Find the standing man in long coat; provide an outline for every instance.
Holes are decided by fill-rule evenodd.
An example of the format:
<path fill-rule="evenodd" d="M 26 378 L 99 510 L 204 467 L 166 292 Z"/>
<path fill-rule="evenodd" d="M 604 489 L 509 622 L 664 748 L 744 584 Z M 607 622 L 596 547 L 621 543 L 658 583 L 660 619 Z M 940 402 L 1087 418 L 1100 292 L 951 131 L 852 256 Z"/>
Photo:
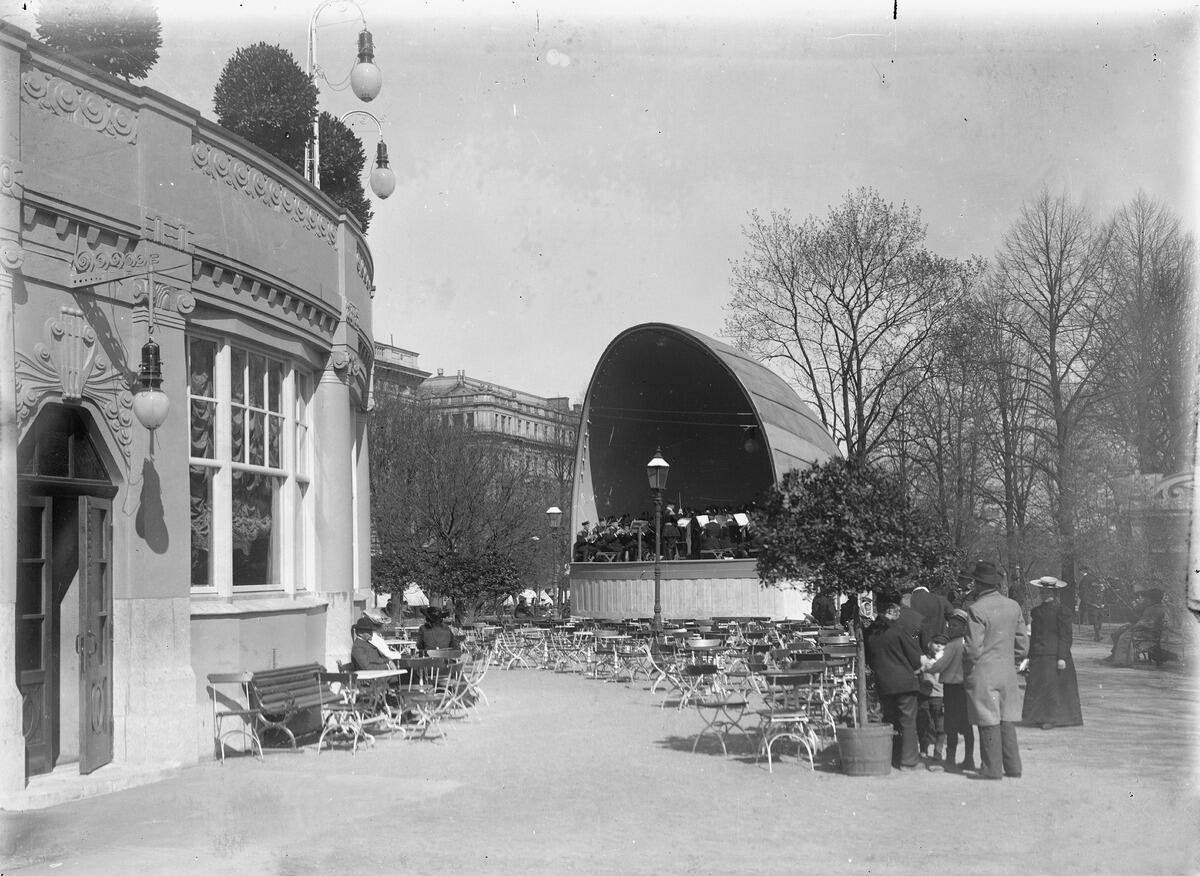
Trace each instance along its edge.
<path fill-rule="evenodd" d="M 1015 664 L 1027 655 L 1028 641 L 1021 606 L 998 592 L 1004 578 L 994 564 L 981 560 L 975 564 L 972 574 L 979 596 L 968 608 L 968 633 L 965 641 L 966 673 L 965 683 L 970 721 L 979 728 L 981 765 L 980 775 L 986 779 L 1019 778 L 1022 771 L 1015 726 L 1022 718 L 1022 706 Z"/>
<path fill-rule="evenodd" d="M 868 662 L 873 672 L 885 722 L 892 724 L 896 732 L 893 742 L 893 766 L 902 770 L 915 770 L 921 766 L 916 722 L 919 685 L 916 673 L 920 666 L 922 653 L 918 641 L 919 630 L 906 625 L 901 620 L 901 606 L 895 602 L 881 605 L 881 620 L 865 641 Z"/>

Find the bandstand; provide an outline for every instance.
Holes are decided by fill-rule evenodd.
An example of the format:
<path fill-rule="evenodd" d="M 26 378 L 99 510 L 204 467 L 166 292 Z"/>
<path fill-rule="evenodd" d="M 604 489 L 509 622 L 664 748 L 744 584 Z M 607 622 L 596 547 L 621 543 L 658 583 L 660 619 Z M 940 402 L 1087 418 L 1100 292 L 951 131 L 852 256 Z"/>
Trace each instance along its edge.
<path fill-rule="evenodd" d="M 738 350 L 692 330 L 668 324 L 650 323 L 633 327 L 619 334 L 601 355 L 587 392 L 577 447 L 571 523 L 573 533 L 586 521 L 640 514 L 652 505 L 646 481 L 646 462 L 658 447 L 670 463 L 670 477 L 664 501 L 678 508 L 742 508 L 755 501 L 787 472 L 840 454 L 814 413 L 779 376 Z M 762 589 L 753 558 L 668 559 L 662 563 L 662 607 L 667 618 L 696 618 L 735 616 L 798 617 L 806 611 L 810 598 L 798 589 Z M 650 617 L 653 607 L 653 562 L 572 562 L 570 569 L 571 612 L 586 617 Z"/>

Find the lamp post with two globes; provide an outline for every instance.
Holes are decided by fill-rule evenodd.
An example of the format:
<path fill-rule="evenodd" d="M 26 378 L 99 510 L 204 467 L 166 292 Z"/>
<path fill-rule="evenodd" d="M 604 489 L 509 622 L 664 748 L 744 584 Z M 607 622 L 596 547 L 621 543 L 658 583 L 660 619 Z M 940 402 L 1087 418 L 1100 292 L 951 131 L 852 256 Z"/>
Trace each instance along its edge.
<path fill-rule="evenodd" d="M 311 77 L 318 75 L 329 82 L 316 63 L 317 40 L 316 36 L 317 20 L 322 12 L 332 6 L 352 6 L 357 10 L 362 23 L 362 29 L 358 37 L 357 61 L 349 74 L 350 87 L 356 96 L 364 102 L 369 102 L 377 96 L 382 87 L 382 76 L 374 61 L 373 37 L 366 27 L 366 21 L 361 9 L 353 0 L 325 0 L 315 8 L 309 22 L 306 73 Z M 305 162 L 305 176 L 315 187 L 320 188 L 320 155 L 319 116 L 314 120 L 312 137 L 306 147 Z M 386 149 L 381 146 L 380 156 L 386 169 Z"/>

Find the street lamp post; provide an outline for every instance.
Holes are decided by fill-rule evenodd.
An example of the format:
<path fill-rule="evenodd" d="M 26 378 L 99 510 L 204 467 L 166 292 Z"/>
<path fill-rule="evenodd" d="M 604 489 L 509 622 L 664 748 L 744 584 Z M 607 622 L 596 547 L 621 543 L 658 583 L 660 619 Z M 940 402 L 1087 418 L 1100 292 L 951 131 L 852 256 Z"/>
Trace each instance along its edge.
<path fill-rule="evenodd" d="M 561 615 L 561 592 L 559 586 L 559 576 L 558 572 L 559 554 L 558 544 L 559 540 L 558 533 L 561 521 L 562 511 L 556 506 L 551 506 L 546 512 L 548 522 L 551 533 L 552 549 L 554 601 L 554 610 L 556 618 Z"/>
<path fill-rule="evenodd" d="M 379 69 L 374 63 L 374 51 L 372 34 L 366 29 L 365 17 L 360 7 L 352 0 L 324 0 L 315 9 L 310 19 L 308 36 L 306 73 L 311 77 L 320 72 L 316 62 L 316 29 L 318 16 L 329 6 L 353 6 L 358 12 L 363 27 L 358 37 L 357 61 L 350 72 L 350 86 L 356 96 L 364 102 L 369 102 L 377 96 L 381 88 L 382 78 Z M 319 113 L 318 118 L 314 120 L 312 137 L 306 147 L 305 164 L 306 176 L 316 188 L 320 188 Z M 382 165 L 386 168 L 386 151 L 381 146 Z"/>
<path fill-rule="evenodd" d="M 362 110 L 353 110 L 342 116 L 340 120 L 344 125 L 352 116 L 363 116 L 374 122 L 377 128 L 379 135 L 376 164 L 369 177 L 369 185 L 373 193 L 382 200 L 387 198 L 395 190 L 395 176 L 388 163 L 387 147 L 382 138 L 382 127 L 378 118 L 368 111 Z"/>
<path fill-rule="evenodd" d="M 662 522 L 662 500 L 670 464 L 663 458 L 660 447 L 647 465 L 646 470 L 650 487 L 654 495 L 655 505 L 655 524 L 654 587 L 653 630 L 659 634 L 663 627 L 661 596 L 661 544 Z"/>

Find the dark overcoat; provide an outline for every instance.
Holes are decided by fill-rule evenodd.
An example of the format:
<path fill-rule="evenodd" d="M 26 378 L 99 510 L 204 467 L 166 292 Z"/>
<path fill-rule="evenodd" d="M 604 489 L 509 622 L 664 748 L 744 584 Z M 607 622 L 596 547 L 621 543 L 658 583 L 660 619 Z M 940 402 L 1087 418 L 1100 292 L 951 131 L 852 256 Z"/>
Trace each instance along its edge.
<path fill-rule="evenodd" d="M 874 673 L 878 693 L 886 695 L 919 691 L 919 683 L 915 673 L 920 665 L 922 652 L 915 635 L 905 624 L 898 620 L 871 634 L 866 641 L 868 661 Z"/>

